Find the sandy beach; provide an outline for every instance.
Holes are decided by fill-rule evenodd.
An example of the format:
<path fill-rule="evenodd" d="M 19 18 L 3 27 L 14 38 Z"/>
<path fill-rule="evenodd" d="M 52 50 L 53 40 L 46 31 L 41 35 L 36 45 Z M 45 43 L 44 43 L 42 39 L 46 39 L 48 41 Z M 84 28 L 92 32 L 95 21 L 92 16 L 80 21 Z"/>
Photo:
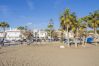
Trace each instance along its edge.
<path fill-rule="evenodd" d="M 99 66 L 99 45 L 97 46 L 92 45 L 88 45 L 85 47 L 80 47 L 76 48 L 72 46 L 71 48 L 66 47 L 62 49 L 63 48 L 59 48 L 59 46 L 62 44 L 49 44 L 35 45 L 31 44 L 33 45 L 20 45 L 14 46 L 4 47 L 0 49 L 0 66 Z"/>

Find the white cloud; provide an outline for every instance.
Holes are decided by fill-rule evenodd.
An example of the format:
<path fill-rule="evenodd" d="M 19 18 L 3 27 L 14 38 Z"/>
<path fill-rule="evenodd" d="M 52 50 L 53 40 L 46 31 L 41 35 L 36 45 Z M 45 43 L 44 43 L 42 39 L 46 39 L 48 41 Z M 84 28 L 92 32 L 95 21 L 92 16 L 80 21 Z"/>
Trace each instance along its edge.
<path fill-rule="evenodd" d="M 32 0 L 26 0 L 27 4 L 27 5 L 29 8 L 29 9 L 33 10 L 34 8 L 34 4 Z"/>
<path fill-rule="evenodd" d="M 27 27 L 28 26 L 32 25 L 32 22 L 28 22 L 30 23 L 27 23 Z"/>

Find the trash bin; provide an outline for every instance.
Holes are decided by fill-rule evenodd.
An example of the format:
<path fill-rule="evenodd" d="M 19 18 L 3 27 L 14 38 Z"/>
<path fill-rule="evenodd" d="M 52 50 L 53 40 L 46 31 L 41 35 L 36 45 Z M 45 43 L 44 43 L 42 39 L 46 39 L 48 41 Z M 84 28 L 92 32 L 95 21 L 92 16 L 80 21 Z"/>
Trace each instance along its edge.
<path fill-rule="evenodd" d="M 87 37 L 87 43 L 92 43 L 93 41 L 93 37 Z"/>

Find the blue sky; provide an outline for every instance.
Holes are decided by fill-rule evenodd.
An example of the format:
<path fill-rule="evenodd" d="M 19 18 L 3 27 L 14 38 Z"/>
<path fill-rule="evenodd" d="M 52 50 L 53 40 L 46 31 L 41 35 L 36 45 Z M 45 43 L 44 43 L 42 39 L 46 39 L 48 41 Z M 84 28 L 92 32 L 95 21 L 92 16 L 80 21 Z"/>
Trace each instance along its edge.
<path fill-rule="evenodd" d="M 99 10 L 99 0 L 0 0 L 0 21 L 5 21 L 9 23 L 11 27 L 24 26 L 28 26 L 32 28 L 46 28 L 48 23 L 50 19 L 53 19 L 54 24 L 55 28 L 59 28 L 59 22 L 60 24 L 59 18 L 60 16 L 66 8 L 71 8 L 69 9 L 73 12 L 76 12 L 76 14 L 78 17 L 79 18 L 85 16 L 89 14 L 89 12 L 92 12 L 96 10 Z"/>

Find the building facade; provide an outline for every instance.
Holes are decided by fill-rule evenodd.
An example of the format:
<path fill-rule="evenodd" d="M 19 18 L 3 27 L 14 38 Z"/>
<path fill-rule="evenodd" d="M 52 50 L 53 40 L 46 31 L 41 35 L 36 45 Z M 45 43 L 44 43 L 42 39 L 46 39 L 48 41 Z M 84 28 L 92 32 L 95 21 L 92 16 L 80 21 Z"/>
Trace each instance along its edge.
<path fill-rule="evenodd" d="M 34 38 L 46 39 L 47 37 L 47 32 L 45 30 L 41 30 L 35 29 L 34 28 L 33 33 Z"/>
<path fill-rule="evenodd" d="M 22 38 L 22 34 L 20 30 L 14 29 L 10 29 L 12 30 L 6 30 L 7 36 L 6 34 L 6 39 L 9 40 L 21 40 Z"/>

